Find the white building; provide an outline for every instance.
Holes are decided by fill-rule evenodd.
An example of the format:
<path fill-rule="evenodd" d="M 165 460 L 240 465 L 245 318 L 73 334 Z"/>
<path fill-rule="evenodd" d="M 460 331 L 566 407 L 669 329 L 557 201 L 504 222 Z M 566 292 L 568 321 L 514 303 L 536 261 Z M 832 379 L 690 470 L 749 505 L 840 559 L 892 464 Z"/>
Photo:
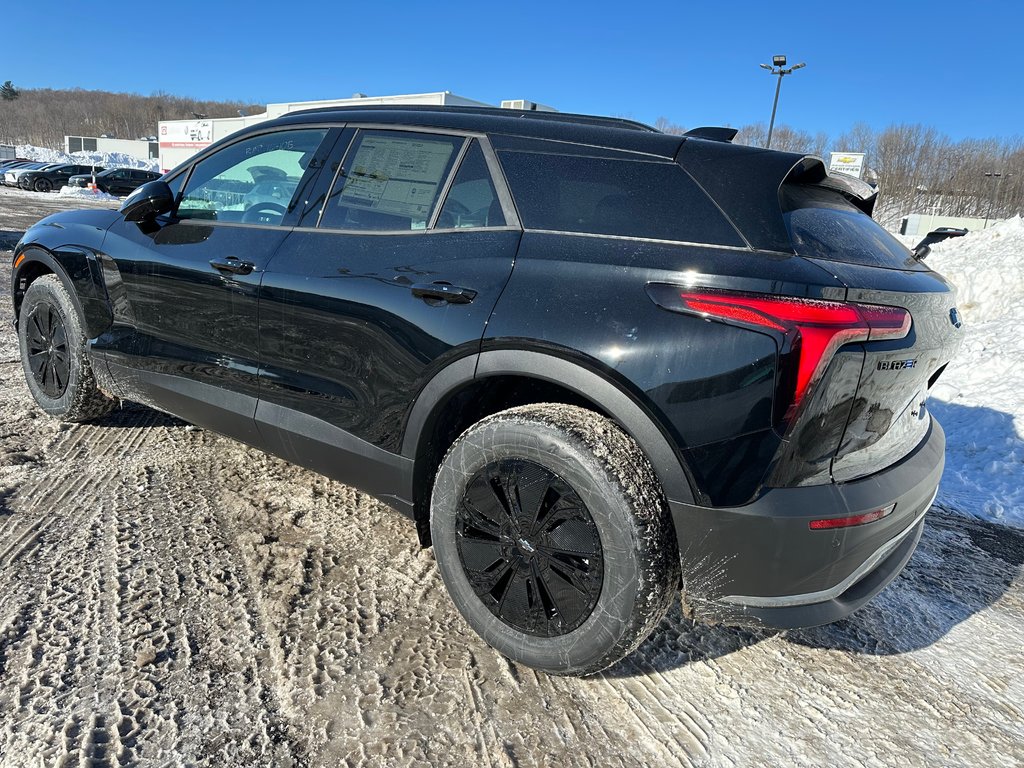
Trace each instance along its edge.
<path fill-rule="evenodd" d="M 242 128 L 281 116 L 294 111 L 327 107 L 387 105 L 427 105 L 492 107 L 493 105 L 455 95 L 447 91 L 441 92 L 371 97 L 359 94 L 343 99 L 269 104 L 266 112 L 258 115 L 223 118 L 160 121 L 158 130 L 160 167 L 162 173 L 170 170 L 210 144 Z M 550 108 L 526 100 L 502 101 L 502 107 L 547 111 L 555 111 Z"/>
<path fill-rule="evenodd" d="M 159 145 L 157 141 L 141 140 L 131 140 L 103 137 L 65 136 L 65 152 L 69 154 L 80 152 L 119 153 L 125 154 L 144 162 L 159 157 Z"/>

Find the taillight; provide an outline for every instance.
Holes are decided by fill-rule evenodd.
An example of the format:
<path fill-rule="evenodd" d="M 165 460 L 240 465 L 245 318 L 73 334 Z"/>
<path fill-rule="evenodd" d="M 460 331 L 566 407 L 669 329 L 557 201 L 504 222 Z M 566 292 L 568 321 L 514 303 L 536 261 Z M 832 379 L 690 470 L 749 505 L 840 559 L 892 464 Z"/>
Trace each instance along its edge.
<path fill-rule="evenodd" d="M 838 348 L 850 342 L 903 338 L 909 333 L 912 318 L 907 310 L 899 307 L 701 289 L 695 290 L 660 284 L 650 284 L 648 290 L 653 299 L 663 307 L 721 321 L 767 330 L 779 337 L 783 368 L 792 373 L 784 421 L 789 421 L 796 412 L 808 391 L 821 376 Z"/>

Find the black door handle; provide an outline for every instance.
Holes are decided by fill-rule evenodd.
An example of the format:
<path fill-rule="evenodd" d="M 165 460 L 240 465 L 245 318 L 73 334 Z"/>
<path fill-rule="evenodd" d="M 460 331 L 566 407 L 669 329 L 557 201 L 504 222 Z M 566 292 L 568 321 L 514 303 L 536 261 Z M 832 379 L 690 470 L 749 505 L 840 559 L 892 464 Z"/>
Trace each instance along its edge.
<path fill-rule="evenodd" d="M 222 258 L 216 258 L 209 261 L 210 265 L 218 270 L 235 274 L 246 275 L 251 273 L 255 267 L 253 263 L 241 260 L 233 256 Z"/>
<path fill-rule="evenodd" d="M 454 304 L 461 304 L 470 303 L 478 293 L 471 289 L 456 286 L 441 282 L 426 284 L 415 284 L 410 287 L 414 297 L 443 301 Z"/>

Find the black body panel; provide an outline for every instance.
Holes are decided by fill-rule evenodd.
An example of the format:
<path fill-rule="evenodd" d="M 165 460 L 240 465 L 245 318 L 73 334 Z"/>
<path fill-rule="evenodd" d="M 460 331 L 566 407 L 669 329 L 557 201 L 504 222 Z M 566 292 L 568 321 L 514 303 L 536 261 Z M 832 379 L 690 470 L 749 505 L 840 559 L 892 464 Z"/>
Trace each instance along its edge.
<path fill-rule="evenodd" d="M 401 445 L 402 429 L 416 395 L 445 364 L 478 351 L 485 324 L 510 273 L 521 233 L 509 230 L 436 232 L 428 234 L 365 234 L 296 229 L 289 236 L 264 275 L 260 295 L 261 410 L 256 417 L 272 442 L 274 426 L 263 424 L 262 409 L 264 402 L 304 412 L 375 446 L 397 453 Z M 471 289 L 476 295 L 466 304 L 416 296 L 416 285 L 442 283 Z"/>
<path fill-rule="evenodd" d="M 527 231 L 523 237 L 515 270 L 487 328 L 484 349 L 517 348 L 544 349 L 604 372 L 640 403 L 669 436 L 698 486 L 692 492 L 708 504 L 740 504 L 750 499 L 762 483 L 781 441 L 772 421 L 777 351 L 776 341 L 764 334 L 669 312 L 656 305 L 644 292 L 649 282 L 834 298 L 846 291 L 821 270 L 796 257 L 762 255 L 745 251 Z M 547 298 L 551 286 L 565 286 L 556 305 Z"/>
<path fill-rule="evenodd" d="M 93 349 L 104 356 L 120 385 L 122 396 L 168 410 L 180 417 L 258 445 L 259 441 L 252 419 L 258 394 L 258 287 L 264 268 L 288 233 L 288 229 L 236 226 L 198 221 L 159 220 L 145 225 L 119 221 L 107 233 L 104 262 L 114 315 L 113 327 L 94 341 Z M 235 274 L 214 268 L 210 261 L 233 256 L 243 258 L 254 266 L 250 274 Z M 183 388 L 183 380 L 225 391 L 222 400 L 237 401 L 223 414 L 224 403 L 211 404 L 203 389 Z M 168 407 L 167 397 L 173 397 L 173 407 Z"/>

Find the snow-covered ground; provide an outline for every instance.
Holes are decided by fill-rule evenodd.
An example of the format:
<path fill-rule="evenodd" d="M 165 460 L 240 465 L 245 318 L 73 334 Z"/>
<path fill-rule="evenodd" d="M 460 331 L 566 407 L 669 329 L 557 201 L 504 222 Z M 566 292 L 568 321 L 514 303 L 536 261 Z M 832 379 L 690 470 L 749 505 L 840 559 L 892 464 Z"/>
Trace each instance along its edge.
<path fill-rule="evenodd" d="M 965 323 L 965 343 L 958 356 L 950 364 L 931 393 L 930 407 L 947 432 L 947 462 L 938 500 L 950 508 L 1001 523 L 1024 527 L 1024 334 L 1024 221 L 1018 216 L 993 228 L 934 245 L 926 263 L 956 284 L 959 290 L 958 306 Z"/>
<path fill-rule="evenodd" d="M 58 191 L 62 197 L 76 199 L 96 200 L 119 201 L 118 197 L 106 193 L 98 189 L 92 189 L 77 187 L 64 186 Z"/>
<path fill-rule="evenodd" d="M 69 154 L 62 151 L 28 145 L 17 145 L 17 156 L 41 162 L 62 163 L 92 164 L 106 168 L 122 167 L 154 171 L 159 173 L 159 159 L 143 160 L 127 154 L 118 152 L 78 152 Z"/>

